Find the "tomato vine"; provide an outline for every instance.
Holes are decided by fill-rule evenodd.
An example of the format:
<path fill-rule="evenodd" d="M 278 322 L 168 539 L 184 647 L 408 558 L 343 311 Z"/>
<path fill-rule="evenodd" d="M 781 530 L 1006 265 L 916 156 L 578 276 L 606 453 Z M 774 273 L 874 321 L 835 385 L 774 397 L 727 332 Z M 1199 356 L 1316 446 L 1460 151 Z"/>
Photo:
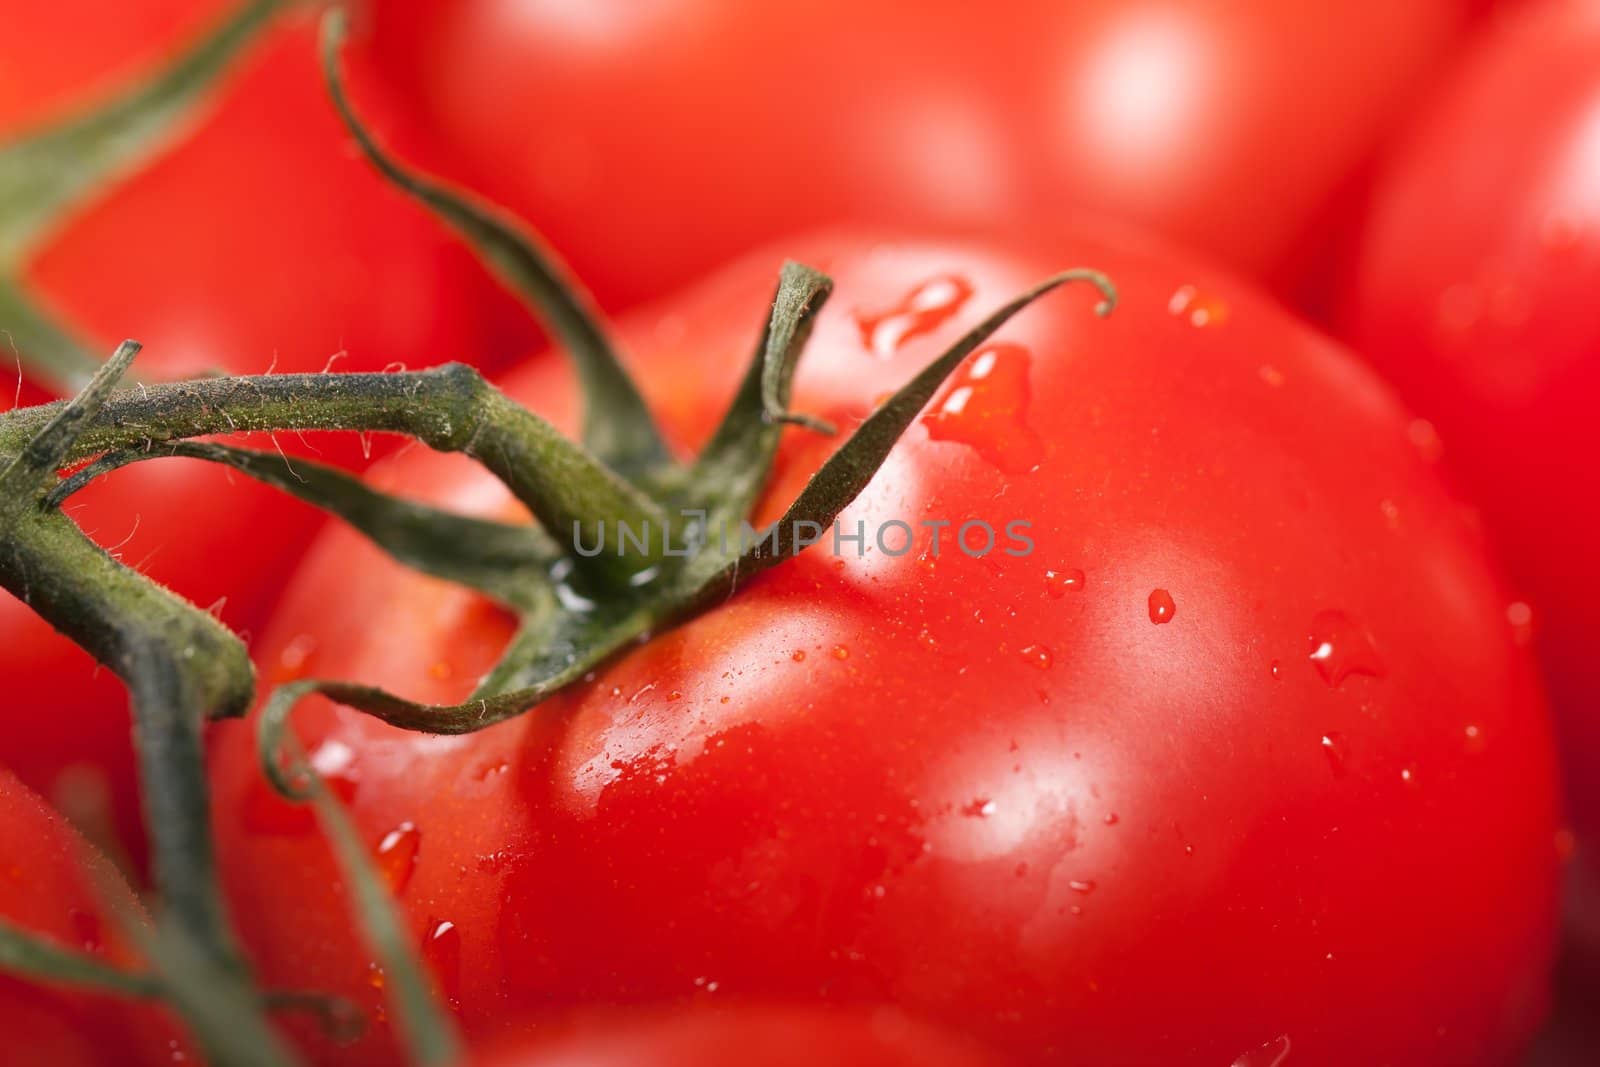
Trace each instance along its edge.
<path fill-rule="evenodd" d="M 110 975 L 70 955 L 0 929 L 0 962 L 34 974 L 173 1000 L 211 1049 L 227 1049 L 229 1061 L 277 1065 L 291 1059 L 265 1020 L 264 1009 L 295 1002 L 256 992 L 235 943 L 217 883 L 203 766 L 202 731 L 206 720 L 243 715 L 255 698 L 255 675 L 243 644 L 217 620 L 114 560 L 59 511 L 63 502 L 95 478 L 130 463 L 177 456 L 222 463 L 343 517 L 404 564 L 487 593 L 517 614 L 520 628 L 500 661 L 466 702 L 446 707 L 413 703 L 381 690 L 334 680 L 292 682 L 270 695 L 260 724 L 264 770 L 286 794 L 313 801 L 349 867 L 364 924 L 379 956 L 391 959 L 414 1051 L 422 1063 L 448 1062 L 455 1046 L 447 1025 L 437 1020 L 337 803 L 287 744 L 286 720 L 298 700 L 315 691 L 399 726 L 437 733 L 468 733 L 527 711 L 626 645 L 727 597 L 749 576 L 799 554 L 804 525 L 829 523 L 866 485 L 901 435 L 957 366 L 1010 318 L 1058 286 L 1081 281 L 1099 289 L 1101 316 L 1116 303 L 1111 281 L 1092 269 L 1061 271 L 997 309 L 879 406 L 821 466 L 771 531 L 750 546 L 671 552 L 710 525 L 746 522 L 789 423 L 822 433 L 833 428 L 788 409 L 790 383 L 815 315 L 832 289 L 828 277 L 796 263 L 784 267 L 748 373 L 711 442 L 690 465 L 674 460 L 595 314 L 555 257 L 509 219 L 415 173 L 388 155 L 361 124 L 344 93 L 337 63 L 345 18 L 336 10 L 325 19 L 324 64 L 333 101 L 372 164 L 459 232 L 545 320 L 576 363 L 587 403 L 583 441 L 571 441 L 464 365 L 380 374 L 304 374 L 217 378 L 117 389 L 140 347 L 125 341 L 73 399 L 0 414 L 0 583 L 125 680 L 132 700 L 163 921 L 147 944 L 156 975 Z M 203 84 L 279 3 L 260 0 L 123 110 L 25 143 L 0 156 L 0 195 L 27 208 L 0 238 L 0 253 L 21 247 L 72 194 L 128 157 L 127 143 L 145 144 L 191 87 Z M 477 460 L 507 486 L 538 522 L 527 527 L 465 518 L 377 492 L 338 468 L 200 439 L 233 432 L 312 429 L 394 433 Z M 62 165 L 79 137 L 106 146 L 76 185 L 54 189 L 34 178 Z M 78 382 L 85 368 L 28 338 L 29 355 L 46 354 L 34 369 L 63 382 Z M 621 534 L 624 525 L 660 532 L 640 545 Z M 15 297 L 0 279 L 0 304 Z"/>

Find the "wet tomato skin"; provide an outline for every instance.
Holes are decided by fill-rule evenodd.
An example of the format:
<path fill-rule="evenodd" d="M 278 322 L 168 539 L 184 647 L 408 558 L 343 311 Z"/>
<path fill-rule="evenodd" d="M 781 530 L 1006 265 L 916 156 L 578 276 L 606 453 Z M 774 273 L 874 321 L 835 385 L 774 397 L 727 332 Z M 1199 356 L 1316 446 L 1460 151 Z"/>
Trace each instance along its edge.
<path fill-rule="evenodd" d="M 1523 624 L 1540 650 L 1561 735 L 1571 816 L 1591 852 L 1600 840 L 1600 664 L 1593 652 L 1594 610 L 1600 599 L 1600 473 L 1592 461 L 1592 401 L 1600 392 L 1600 311 L 1593 297 L 1600 280 L 1600 160 L 1595 141 L 1600 104 L 1600 14 L 1591 3 L 1532 3 L 1496 24 L 1426 112 L 1380 178 L 1353 263 L 1338 326 L 1423 416 L 1436 424 L 1447 462 L 1483 512 L 1484 523 L 1501 548 L 1525 608 Z"/>
<path fill-rule="evenodd" d="M 0 768 L 0 919 L 11 927 L 87 955 L 108 966 L 134 971 L 141 963 L 117 924 L 122 920 L 106 903 L 108 893 L 119 907 L 138 914 L 138 904 L 103 857 L 94 852 L 61 817 L 7 771 Z M 152 1003 L 87 993 L 0 971 L 0 1030 L 12 1055 L 26 1055 L 30 1062 L 76 1067 L 108 1063 L 108 1050 L 116 1049 L 117 1062 L 133 1066 L 177 1063 L 188 1051 L 166 1013 Z"/>
<path fill-rule="evenodd" d="M 145 344 L 134 369 L 152 381 L 206 374 L 379 369 L 396 363 L 417 367 L 454 358 L 480 363 L 492 357 L 491 327 L 512 305 L 460 244 L 357 159 L 325 96 L 315 60 L 315 18 L 303 12 L 269 32 L 159 158 L 74 212 L 23 265 L 27 292 L 71 331 L 106 355 L 125 337 Z M 66 510 L 91 535 L 126 561 L 249 635 L 260 636 L 267 610 L 319 520 L 317 512 L 253 481 L 197 461 L 169 459 L 120 470 L 68 502 Z M 103 100 L 166 59 L 234 7 L 230 2 L 52 3 L 0 0 L 6 43 L 0 65 L 0 141 Z M 106 777 L 122 834 L 136 855 L 141 834 L 125 697 L 119 684 L 8 593 L 0 592 L 0 673 L 20 724 L 0 739 L 0 759 L 35 789 L 54 797 L 62 772 L 83 765 Z M 276 444 L 290 452 L 359 465 L 364 457 L 354 441 L 309 440 L 292 433 L 279 435 Z M 12 347 L 0 336 L 0 408 L 12 402 Z M 23 401 L 50 399 L 30 386 Z M 382 99 L 362 93 L 380 111 Z"/>
<path fill-rule="evenodd" d="M 1032 1062 L 1223 1063 L 1286 1039 L 1301 1063 L 1502 1061 L 1516 1053 L 1542 1015 L 1557 863 L 1553 755 L 1540 689 L 1479 535 L 1388 391 L 1337 346 L 1293 322 L 1252 289 L 1159 250 L 1096 235 L 1013 246 L 837 231 L 771 248 L 626 321 L 624 335 L 656 409 L 686 449 L 704 442 L 742 370 L 782 257 L 800 258 L 838 279 L 798 374 L 795 407 L 850 426 L 988 310 L 1055 269 L 1089 264 L 1111 275 L 1123 300 L 1109 320 L 1092 316 L 1093 292 L 1070 288 L 1023 312 L 951 379 L 841 523 L 908 521 L 918 538 L 906 555 L 819 546 L 753 581 L 725 604 L 638 647 L 523 718 L 462 739 L 412 736 L 320 703 L 302 708 L 298 724 L 389 872 L 436 979 L 475 1038 L 519 1030 L 562 1008 L 764 998 L 901 1006 Z M 461 699 L 510 632 L 501 614 L 460 590 L 408 575 L 344 530 L 330 530 L 308 556 L 264 649 L 269 673 L 365 679 L 425 700 Z M 263 973 L 329 986 L 377 1004 L 368 958 L 351 932 L 332 864 L 308 820 L 264 791 L 246 724 L 220 725 L 214 763 L 223 869 Z M 484 513 L 506 514 L 505 494 L 456 460 L 411 453 L 377 475 L 382 483 Z M 924 521 L 1029 521 L 1030 554 L 932 552 Z M 774 519 L 836 442 L 791 431 L 760 514 Z M 545 361 L 507 378 L 506 389 L 571 427 L 571 388 L 560 366 Z"/>

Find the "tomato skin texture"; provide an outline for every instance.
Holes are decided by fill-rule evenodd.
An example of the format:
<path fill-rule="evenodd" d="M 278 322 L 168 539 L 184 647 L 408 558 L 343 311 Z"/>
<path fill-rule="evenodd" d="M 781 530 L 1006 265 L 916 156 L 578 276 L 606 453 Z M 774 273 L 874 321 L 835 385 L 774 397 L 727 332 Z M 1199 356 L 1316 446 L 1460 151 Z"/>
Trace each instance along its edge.
<path fill-rule="evenodd" d="M 139 961 L 117 926 L 118 920 L 105 905 L 103 893 L 115 892 L 119 906 L 137 913 L 139 906 L 103 857 L 95 853 L 68 824 L 9 772 L 0 767 L 0 918 L 16 927 L 99 958 L 104 964 L 134 970 Z M 26 1062 L 75 1067 L 109 1063 L 115 1050 L 116 1062 L 135 1065 L 173 1063 L 185 1049 L 164 1010 L 145 1003 L 40 984 L 32 979 L 0 971 L 0 1030 L 11 1058 L 27 1055 Z"/>
<path fill-rule="evenodd" d="M 834 0 L 797 6 L 704 0 L 601 1 L 578 6 L 510 0 L 436 0 L 379 6 L 375 16 L 376 48 L 441 140 L 460 175 L 539 226 L 605 304 L 618 309 L 667 292 L 764 241 L 837 220 L 980 223 L 1059 230 L 1084 208 L 1139 224 L 1271 279 L 1310 257 L 1304 245 L 1341 207 L 1343 190 L 1455 40 L 1474 6 L 1461 0 L 1359 1 L 1331 6 L 1318 0 L 1028 0 L 987 8 L 976 22 L 967 3 Z"/>
<path fill-rule="evenodd" d="M 888 1010 L 866 1013 L 827 1011 L 789 1006 L 745 1005 L 719 1010 L 711 1004 L 668 1013 L 629 1012 L 580 1018 L 565 1027 L 571 1031 L 555 1039 L 539 1040 L 485 1057 L 477 1067 L 748 1067 L 809 1067 L 821 1063 L 836 1067 L 998 1067 L 1000 1062 L 969 1046 Z"/>
<path fill-rule="evenodd" d="M 221 370 L 237 373 L 380 369 L 395 362 L 417 367 L 454 358 L 483 364 L 492 358 L 497 323 L 515 313 L 511 302 L 451 237 L 356 158 L 324 95 L 316 65 L 313 18 L 306 15 L 276 30 L 242 61 L 189 137 L 75 216 L 27 265 L 26 283 L 69 327 L 110 353 L 116 342 L 130 336 L 145 343 L 135 369 L 153 381 Z M 204 608 L 215 604 L 228 624 L 257 636 L 285 575 L 320 520 L 317 513 L 275 491 L 206 463 L 165 460 L 119 471 L 68 502 L 68 512 L 104 546 Z M 137 853 L 140 830 L 125 697 L 118 682 L 7 593 L 0 593 L 0 676 L 7 679 L 7 702 L 29 721 L 0 740 L 0 759 L 41 792 L 52 796 L 62 768 L 81 763 L 107 774 L 123 835 Z M 229 2 L 95 5 L 0 0 L 6 55 L 0 81 L 0 136 L 21 131 L 113 92 L 233 7 Z M 357 464 L 363 457 L 354 442 L 307 442 L 290 433 L 279 438 L 284 449 Z"/>
<path fill-rule="evenodd" d="M 1592 461 L 1592 402 L 1600 392 L 1600 314 L 1593 296 L 1600 284 L 1600 160 L 1595 150 L 1595 118 L 1600 110 L 1600 9 L 1591 3 L 1537 3 L 1497 26 L 1443 91 L 1379 183 L 1342 310 L 1340 328 L 1438 429 L 1446 456 L 1502 548 L 1517 587 L 1531 609 L 1531 630 L 1542 657 L 1561 736 L 1571 817 L 1592 848 L 1600 831 L 1600 668 L 1593 653 L 1593 613 L 1600 596 L 1600 475 Z"/>
<path fill-rule="evenodd" d="M 722 607 L 659 636 L 526 717 L 462 739 L 411 736 L 324 703 L 302 707 L 296 721 L 388 871 L 441 986 L 475 1039 L 519 1029 L 563 1008 L 756 998 L 895 1005 L 986 1041 L 1024 1063 L 1225 1063 L 1288 1034 L 1298 1063 L 1506 1061 L 1542 1015 L 1557 862 L 1553 754 L 1533 664 L 1514 640 L 1482 541 L 1407 435 L 1407 418 L 1369 373 L 1246 287 L 1156 252 L 1086 236 L 1015 247 L 837 232 L 773 247 L 626 323 L 624 336 L 658 411 L 686 447 L 703 443 L 741 373 L 782 257 L 799 258 L 838 279 L 798 373 L 795 408 L 850 426 L 985 312 L 1055 269 L 1084 263 L 1108 272 L 1123 303 L 1103 322 L 1081 288 L 1047 297 L 994 339 L 1024 353 L 1026 390 L 993 394 L 970 375 L 972 423 L 917 423 L 843 521 L 1028 518 L 1037 550 L 1025 557 L 925 553 L 838 559 L 817 548 L 752 582 Z M 425 700 L 461 699 L 507 638 L 507 621 L 463 591 L 406 575 L 346 531 L 330 529 L 305 561 L 263 650 L 269 672 L 372 681 Z M 223 869 L 243 929 L 266 976 L 340 989 L 371 1007 L 377 999 L 322 839 L 261 784 L 247 724 L 218 724 L 213 765 Z M 457 460 L 412 453 L 378 479 L 424 498 L 503 515 L 506 495 Z M 792 432 L 761 512 L 774 519 L 836 442 Z M 562 367 L 542 361 L 506 381 L 509 392 L 571 426 L 571 395 Z M 970 296 L 942 322 L 885 323 L 882 316 L 934 282 Z M 1158 588 L 1172 600 L 1161 625 L 1151 620 Z M 377 1062 L 383 1031 L 351 1062 Z"/>

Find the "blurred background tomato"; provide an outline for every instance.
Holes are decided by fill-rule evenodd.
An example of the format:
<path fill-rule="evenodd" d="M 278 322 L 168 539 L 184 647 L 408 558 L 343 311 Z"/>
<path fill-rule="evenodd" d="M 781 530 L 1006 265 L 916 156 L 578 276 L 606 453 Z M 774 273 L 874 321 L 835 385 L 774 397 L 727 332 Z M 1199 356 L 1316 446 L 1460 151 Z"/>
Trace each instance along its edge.
<path fill-rule="evenodd" d="M 701 0 L 410 0 L 376 5 L 372 17 L 379 63 L 444 147 L 443 166 L 541 227 L 608 308 L 660 293 L 767 239 L 840 218 L 1050 230 L 1076 211 L 1100 212 L 1162 232 L 1242 269 L 1282 284 L 1313 267 L 1313 249 L 1347 217 L 1362 169 L 1483 5 L 1469 0 L 1115 0 L 1024 0 L 976 6 L 966 0 L 818 0 L 804 5 Z"/>
<path fill-rule="evenodd" d="M 1600 658 L 1593 647 L 1600 593 L 1600 471 L 1591 423 L 1600 389 L 1600 4 L 1592 0 L 1544 0 L 1493 24 L 1384 166 L 1353 257 L 1344 267 L 1337 325 L 1398 387 L 1415 410 L 1436 424 L 1445 454 L 1494 536 L 1525 600 L 1511 608 L 1541 653 L 1561 730 L 1571 817 L 1578 834 L 1578 861 L 1573 867 L 1572 927 L 1592 972 L 1600 974 L 1600 864 Z"/>

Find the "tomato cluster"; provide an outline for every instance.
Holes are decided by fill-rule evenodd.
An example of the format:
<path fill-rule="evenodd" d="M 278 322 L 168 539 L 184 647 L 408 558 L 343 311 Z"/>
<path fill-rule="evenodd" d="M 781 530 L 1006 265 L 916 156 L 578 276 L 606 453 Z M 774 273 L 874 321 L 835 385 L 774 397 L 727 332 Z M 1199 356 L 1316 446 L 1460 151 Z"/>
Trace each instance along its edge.
<path fill-rule="evenodd" d="M 707 0 L 371 0 L 355 13 L 350 92 L 385 144 L 538 229 L 617 320 L 613 335 L 675 457 L 699 456 L 741 388 L 781 263 L 796 259 L 833 279 L 793 381 L 792 408 L 839 429 L 786 428 L 750 521 L 775 522 L 851 432 L 993 309 L 1062 268 L 1092 268 L 1116 287 L 1108 318 L 1078 289 L 1044 295 L 966 357 L 814 546 L 611 654 L 520 716 L 458 737 L 405 729 L 320 695 L 300 702 L 290 731 L 360 838 L 428 992 L 476 1065 L 950 1064 L 1471 1064 L 1588 1062 L 1582 1034 L 1545 1038 L 1555 992 L 1582 1017 L 1600 1003 L 1600 675 L 1587 640 L 1600 590 L 1600 482 L 1586 425 L 1600 379 L 1600 7 L 1578 0 L 1313 3 L 1309 0 L 755 4 Z M 575 438 L 585 397 L 579 376 L 539 336 L 471 248 L 360 158 L 320 84 L 313 6 L 290 3 L 161 149 L 54 223 L 9 278 L 0 218 L 0 282 L 95 351 L 137 336 L 145 380 L 472 363 L 510 397 Z M 168 956 L 113 867 L 142 884 L 149 873 L 127 699 L 117 678 L 35 616 L 25 582 L 0 600 L 0 968 L 44 968 L 6 947 L 17 930 L 96 969 L 0 977 L 0 1029 L 31 1063 L 230 1061 L 158 975 Z M 167 456 L 96 478 L 65 510 L 104 549 L 248 635 L 262 696 L 304 679 L 346 679 L 437 706 L 474 700 L 519 629 L 496 598 L 400 563 L 370 536 L 223 467 Z M 407 1063 L 417 1044 L 344 857 L 313 811 L 268 780 L 257 711 L 207 728 L 208 815 L 230 921 L 261 989 L 330 995 L 367 1022 L 355 1037 L 308 1010 L 273 1014 L 297 1053 L 316 1063 Z M 0 210 L 7 143 L 116 95 L 236 7 L 228 0 L 0 0 Z M 227 438 L 357 472 L 376 490 L 495 523 L 526 523 L 525 497 L 461 456 L 316 434 Z M 18 409 L 62 391 L 19 345 Z M 594 612 L 594 588 L 560 585 L 565 611 Z"/>

